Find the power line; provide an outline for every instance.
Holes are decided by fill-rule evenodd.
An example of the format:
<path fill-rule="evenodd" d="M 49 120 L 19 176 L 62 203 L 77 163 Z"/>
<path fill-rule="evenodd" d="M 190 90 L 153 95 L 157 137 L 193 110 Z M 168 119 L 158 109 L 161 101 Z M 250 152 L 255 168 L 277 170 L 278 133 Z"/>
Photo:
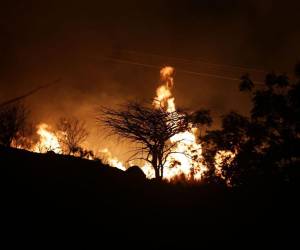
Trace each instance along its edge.
<path fill-rule="evenodd" d="M 210 66 L 218 67 L 229 68 L 236 70 L 243 71 L 250 71 L 260 73 L 267 73 L 267 71 L 260 69 L 242 66 L 232 65 L 225 64 L 215 63 L 208 62 L 204 60 L 195 60 L 182 58 L 176 57 L 167 56 L 149 53 L 139 52 L 131 50 L 120 50 L 123 51 L 126 53 L 141 55 L 152 56 L 163 58 L 168 58 L 173 60 L 180 61 L 185 62 L 183 63 L 193 64 L 197 63 L 198 64 L 202 64 Z"/>
<path fill-rule="evenodd" d="M 202 72 L 194 71 L 187 70 L 179 68 L 176 68 L 176 72 L 179 72 L 191 75 L 202 76 L 215 78 L 227 80 L 236 81 L 241 81 L 241 79 L 232 77 L 224 76 L 216 74 Z M 114 62 L 127 64 L 145 67 L 150 68 L 160 69 L 162 67 L 157 65 L 152 64 L 148 64 L 135 61 L 128 60 L 126 59 L 122 59 L 110 57 L 102 57 L 103 59 Z M 253 81 L 254 84 L 259 85 L 263 85 L 264 83 L 260 81 Z"/>
<path fill-rule="evenodd" d="M 8 100 L 0 104 L 0 108 L 1 108 L 10 104 L 21 100 L 26 98 L 26 97 L 30 96 L 34 94 L 42 89 L 48 88 L 49 87 L 53 85 L 58 83 L 61 79 L 58 79 L 53 82 L 48 84 L 47 84 L 39 86 L 24 94 L 15 98 Z"/>

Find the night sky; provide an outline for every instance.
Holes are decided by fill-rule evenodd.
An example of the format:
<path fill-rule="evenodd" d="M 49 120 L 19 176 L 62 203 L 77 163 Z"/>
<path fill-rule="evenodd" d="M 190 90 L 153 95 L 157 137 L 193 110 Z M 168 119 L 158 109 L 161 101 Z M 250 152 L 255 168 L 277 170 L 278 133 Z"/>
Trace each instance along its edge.
<path fill-rule="evenodd" d="M 238 81 L 208 76 L 184 73 L 179 70 L 204 73 L 232 78 L 238 78 L 247 71 L 258 81 L 263 80 L 264 71 L 291 72 L 300 55 L 300 22 L 299 15 L 300 3 L 296 1 L 278 1 L 264 0 L 242 1 L 236 0 L 220 1 L 214 0 L 172 1 L 79 1 L 53 1 L 8 1 L 1 3 L 0 14 L 0 100 L 5 101 L 42 84 L 50 83 L 61 77 L 60 83 L 30 97 L 27 101 L 31 108 L 33 118 L 38 122 L 43 121 L 51 123 L 60 116 L 73 114 L 87 121 L 90 125 L 95 124 L 95 107 L 99 105 L 113 105 L 129 99 L 148 99 L 154 96 L 159 77 L 159 68 L 112 61 L 110 57 L 137 63 L 157 66 L 172 65 L 176 69 L 174 94 L 178 105 L 190 108 L 209 108 L 217 119 L 221 114 L 233 109 L 244 113 L 248 111 L 249 98 L 238 91 Z M 228 65 L 237 65 L 243 68 L 235 68 Z"/>

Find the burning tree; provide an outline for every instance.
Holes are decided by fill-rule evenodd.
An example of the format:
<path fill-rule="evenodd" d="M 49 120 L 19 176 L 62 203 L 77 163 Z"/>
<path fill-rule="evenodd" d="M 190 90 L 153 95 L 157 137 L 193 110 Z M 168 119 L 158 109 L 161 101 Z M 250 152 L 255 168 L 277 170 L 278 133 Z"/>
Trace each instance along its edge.
<path fill-rule="evenodd" d="M 149 163 L 153 168 L 155 172 L 155 176 L 158 180 L 163 178 L 163 170 L 168 158 L 171 154 L 182 153 L 180 152 L 176 152 L 176 147 L 179 141 L 173 142 L 170 139 L 176 135 L 190 129 L 190 127 L 187 116 L 174 111 L 168 111 L 162 107 L 158 107 L 154 108 L 145 104 L 134 102 L 130 102 L 126 105 L 122 105 L 120 109 L 103 108 L 101 111 L 102 116 L 100 120 L 112 133 L 138 144 L 131 159 L 142 159 Z"/>
<path fill-rule="evenodd" d="M 63 150 L 64 150 L 66 154 L 71 154 L 76 155 L 74 154 L 78 153 L 82 155 L 83 150 L 81 146 L 82 143 L 87 139 L 88 133 L 84 122 L 82 122 L 76 118 L 72 117 L 64 117 L 60 119 L 59 120 L 57 124 L 58 136 L 59 143 L 63 146 Z"/>
<path fill-rule="evenodd" d="M 24 104 L 20 102 L 16 102 L 18 103 L 15 103 L 3 106 L 0 109 L 0 144 L 4 145 L 5 146 L 10 147 L 14 139 L 21 133 L 25 130 L 27 125 L 28 111 Z"/>
<path fill-rule="evenodd" d="M 145 164 L 141 167 L 148 178 L 164 178 L 170 181 L 182 176 L 186 180 L 199 181 L 207 170 L 206 166 L 203 165 L 202 148 L 200 143 L 197 139 L 198 134 L 203 126 L 209 126 L 211 123 L 211 119 L 207 110 L 202 110 L 189 114 L 176 110 L 175 99 L 172 93 L 174 85 L 174 68 L 170 66 L 165 66 L 160 71 L 160 82 L 151 106 L 138 103 L 130 103 L 117 110 L 104 108 L 102 111 L 102 121 L 113 133 L 137 143 L 138 147 L 131 159 L 141 159 L 145 160 Z M 113 166 L 123 169 L 123 163 L 114 158 L 109 160 L 114 163 Z"/>

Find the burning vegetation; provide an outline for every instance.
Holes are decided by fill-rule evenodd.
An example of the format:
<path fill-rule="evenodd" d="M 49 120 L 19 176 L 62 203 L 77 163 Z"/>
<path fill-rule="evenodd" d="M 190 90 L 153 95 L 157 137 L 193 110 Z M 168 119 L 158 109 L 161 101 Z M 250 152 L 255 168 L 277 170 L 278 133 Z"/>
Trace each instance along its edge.
<path fill-rule="evenodd" d="M 56 133 L 51 132 L 51 127 L 50 129 L 49 125 L 43 123 L 43 124 L 38 125 L 37 129 L 37 133 L 40 137 L 38 142 L 33 146 L 33 151 L 36 152 L 41 153 L 45 153 L 49 151 L 52 151 L 58 154 L 62 154 L 62 150 L 59 140 L 55 134 Z"/>
<path fill-rule="evenodd" d="M 130 102 L 116 109 L 106 108 L 101 109 L 101 116 L 97 117 L 105 127 L 113 135 L 130 142 L 133 152 L 132 156 L 125 162 L 119 159 L 106 148 L 100 148 L 93 152 L 88 149 L 86 142 L 88 133 L 84 123 L 75 118 L 61 118 L 56 127 L 52 127 L 48 124 L 42 123 L 35 127 L 28 122 L 28 110 L 21 101 L 0 105 L 0 144 L 40 153 L 52 151 L 58 154 L 72 155 L 78 157 L 89 159 L 99 159 L 111 166 L 124 171 L 133 166 L 139 166 L 148 178 L 157 178 L 171 181 L 184 179 L 189 181 L 220 182 L 230 185 L 239 185 L 269 178 L 281 179 L 288 182 L 296 181 L 293 172 L 299 163 L 299 89 L 300 68 L 297 64 L 295 72 L 296 81 L 292 84 L 286 75 L 267 74 L 264 85 L 257 88 L 248 75 L 241 78 L 240 90 L 248 92 L 252 97 L 252 108 L 250 117 L 243 116 L 235 112 L 231 112 L 223 116 L 220 129 L 212 130 L 206 129 L 211 125 L 212 121 L 208 110 L 199 110 L 195 112 L 178 111 L 172 91 L 174 86 L 174 68 L 168 66 L 161 69 L 160 74 L 160 84 L 157 89 L 153 101 L 149 103 Z"/>
<path fill-rule="evenodd" d="M 91 151 L 85 150 L 82 146 L 87 138 L 88 133 L 84 123 L 75 118 L 60 118 L 55 129 L 46 123 L 42 123 L 37 126 L 35 132 L 31 131 L 30 135 L 22 135 L 15 133 L 11 136 L 12 140 L 10 140 L 11 146 L 39 153 L 45 153 L 51 151 L 57 154 L 63 154 L 77 156 L 89 159 L 94 159 L 98 157 L 111 166 L 124 170 L 133 165 L 141 165 L 141 168 L 148 178 L 156 178 L 170 180 L 183 177 L 188 180 L 200 180 L 207 170 L 202 154 L 202 147 L 198 139 L 198 128 L 194 119 L 195 115 L 177 111 L 172 90 L 174 86 L 174 67 L 167 66 L 160 70 L 160 85 L 156 91 L 156 95 L 151 105 L 138 103 L 129 103 L 119 110 L 103 108 L 102 113 L 102 117 L 99 118 L 103 124 L 117 135 L 132 142 L 134 149 L 133 156 L 125 164 L 116 157 L 106 148 L 98 150 L 96 155 Z M 221 159 L 225 154 L 227 158 L 234 156 L 230 152 L 220 153 L 216 157 L 216 174 L 221 175 L 220 164 Z M 14 114 L 24 120 L 25 116 L 19 116 L 25 112 L 22 105 L 18 110 L 15 105 L 14 110 L 19 111 Z M 212 122 L 204 119 L 201 124 L 207 124 Z M 26 144 L 17 142 L 26 141 Z M 200 114 L 202 121 L 204 116 Z"/>
<path fill-rule="evenodd" d="M 203 163 L 202 148 L 200 143 L 197 139 L 198 135 L 198 129 L 193 122 L 194 115 L 176 111 L 175 99 L 172 94 L 172 89 L 174 85 L 174 81 L 173 76 L 174 72 L 174 68 L 168 66 L 161 69 L 160 74 L 161 85 L 156 89 L 156 95 L 150 108 L 147 104 L 135 103 L 130 103 L 122 107 L 118 110 L 104 108 L 101 119 L 100 120 L 111 130 L 112 134 L 117 135 L 130 141 L 137 144 L 134 148 L 134 153 L 132 157 L 129 161 L 129 166 L 136 165 L 135 161 L 139 160 L 143 161 L 142 169 L 148 178 L 163 178 L 170 181 L 179 178 L 183 177 L 188 180 L 200 180 L 208 169 Z M 120 165 L 120 161 L 114 161 L 117 168 L 125 169 L 125 165 Z M 201 124 L 211 123 L 209 119 L 198 119 Z M 202 117 L 206 117 L 204 113 L 196 113 Z M 216 156 L 217 160 L 223 155 L 221 153 Z M 233 156 L 229 151 L 225 154 Z"/>

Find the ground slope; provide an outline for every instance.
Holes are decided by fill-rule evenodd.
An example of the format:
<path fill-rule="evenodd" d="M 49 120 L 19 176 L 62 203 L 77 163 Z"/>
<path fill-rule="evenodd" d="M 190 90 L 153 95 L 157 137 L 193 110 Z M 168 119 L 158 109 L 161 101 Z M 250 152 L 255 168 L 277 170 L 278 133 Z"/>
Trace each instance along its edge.
<path fill-rule="evenodd" d="M 6 233 L 16 239 L 26 234 L 28 240 L 34 241 L 39 240 L 50 243 L 60 240 L 75 242 L 85 239 L 97 242 L 100 246 L 105 243 L 116 244 L 128 242 L 133 243 L 145 242 L 149 245 L 155 245 L 162 242 L 168 245 L 203 243 L 212 244 L 217 241 L 234 243 L 238 240 L 253 241 L 263 240 L 269 242 L 283 241 L 290 242 L 294 239 L 295 231 L 291 228 L 298 223 L 297 191 L 290 187 L 254 187 L 234 190 L 212 185 L 196 185 L 192 186 L 163 184 L 153 181 L 106 166 L 98 161 L 90 161 L 51 153 L 43 154 L 37 154 L 21 150 L 0 147 L 1 182 L 3 187 L 3 223 Z"/>

